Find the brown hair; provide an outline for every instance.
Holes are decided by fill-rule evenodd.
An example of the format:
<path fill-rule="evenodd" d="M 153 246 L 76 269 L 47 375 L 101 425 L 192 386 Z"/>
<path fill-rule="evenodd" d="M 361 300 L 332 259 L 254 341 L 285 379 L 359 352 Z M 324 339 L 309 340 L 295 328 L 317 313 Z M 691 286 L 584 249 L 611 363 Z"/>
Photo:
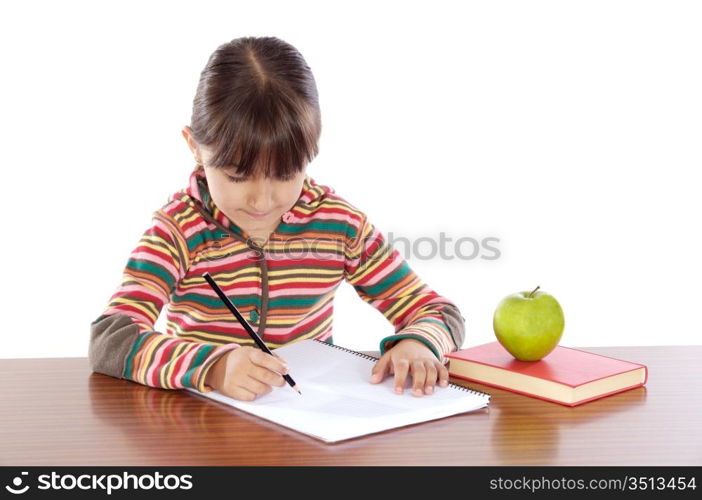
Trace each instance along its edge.
<path fill-rule="evenodd" d="M 249 177 L 254 174 L 258 162 L 263 159 L 260 169 L 264 176 L 286 179 L 301 171 L 318 153 L 318 143 L 321 132 L 321 117 L 315 80 L 309 67 L 300 53 L 291 45 L 275 37 L 241 37 L 219 46 L 210 57 L 201 74 L 194 101 L 190 127 L 195 141 L 211 150 L 212 155 L 208 165 L 215 168 L 235 166 L 238 176 Z"/>

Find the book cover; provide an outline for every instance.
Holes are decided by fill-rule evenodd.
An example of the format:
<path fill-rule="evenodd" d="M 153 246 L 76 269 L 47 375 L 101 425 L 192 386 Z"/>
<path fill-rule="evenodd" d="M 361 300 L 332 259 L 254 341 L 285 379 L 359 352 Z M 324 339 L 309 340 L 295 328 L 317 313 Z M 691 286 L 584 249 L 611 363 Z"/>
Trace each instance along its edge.
<path fill-rule="evenodd" d="M 558 346 L 550 353 L 539 361 L 521 361 L 514 358 L 498 341 L 448 353 L 450 374 L 456 377 L 477 382 L 569 406 L 574 406 L 620 392 L 644 385 L 647 381 L 648 371 L 644 365 L 593 353 L 578 349 Z"/>

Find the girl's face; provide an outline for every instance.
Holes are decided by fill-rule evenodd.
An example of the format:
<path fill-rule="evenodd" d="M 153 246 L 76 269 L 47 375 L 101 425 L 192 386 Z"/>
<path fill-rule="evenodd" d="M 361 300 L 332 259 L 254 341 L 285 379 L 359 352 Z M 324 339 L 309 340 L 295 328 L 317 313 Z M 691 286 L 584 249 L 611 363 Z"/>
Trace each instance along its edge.
<path fill-rule="evenodd" d="M 207 148 L 198 145 L 192 137 L 190 128 L 186 126 L 183 130 L 183 135 L 195 157 L 203 165 L 210 193 L 215 204 L 229 219 L 251 235 L 273 231 L 278 225 L 283 214 L 292 208 L 300 196 L 306 175 L 306 167 L 290 179 L 284 181 L 259 176 L 247 179 L 237 177 L 235 167 L 212 168 L 208 166 L 211 153 Z"/>
<path fill-rule="evenodd" d="M 271 178 L 258 177 L 244 180 L 236 175 L 234 167 L 212 168 L 207 166 L 207 159 L 203 158 L 208 186 L 213 200 L 219 209 L 233 222 L 249 233 L 272 231 L 276 228 L 282 216 L 286 212 L 298 201 L 306 175 L 305 169 L 289 180 L 282 181 Z"/>

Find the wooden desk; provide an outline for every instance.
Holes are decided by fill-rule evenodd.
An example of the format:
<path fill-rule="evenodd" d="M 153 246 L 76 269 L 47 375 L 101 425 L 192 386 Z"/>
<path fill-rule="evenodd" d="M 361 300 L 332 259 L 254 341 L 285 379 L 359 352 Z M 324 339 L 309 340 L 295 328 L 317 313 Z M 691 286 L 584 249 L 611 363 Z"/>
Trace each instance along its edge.
<path fill-rule="evenodd" d="M 491 394 L 491 403 L 486 409 L 333 444 L 324 443 L 212 401 L 185 392 L 156 389 L 90 372 L 86 358 L 0 360 L 0 402 L 0 465 L 442 465 L 702 465 L 702 434 L 699 429 L 702 406 L 702 369 L 702 346 L 666 346 L 662 347 L 606 347 L 584 349 L 648 365 L 649 379 L 646 386 L 572 408 L 460 380 L 453 381 Z"/>

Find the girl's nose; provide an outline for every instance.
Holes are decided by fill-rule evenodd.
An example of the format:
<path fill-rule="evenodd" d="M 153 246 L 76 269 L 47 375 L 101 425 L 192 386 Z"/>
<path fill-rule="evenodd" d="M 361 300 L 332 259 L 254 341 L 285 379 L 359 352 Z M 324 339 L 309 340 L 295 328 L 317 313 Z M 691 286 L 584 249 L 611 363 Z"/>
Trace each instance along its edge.
<path fill-rule="evenodd" d="M 248 200 L 247 200 L 252 212 L 257 213 L 267 213 L 271 208 L 273 204 L 272 195 L 272 187 L 270 181 L 266 179 L 259 179 L 253 183 L 253 186 L 251 190 L 248 194 Z"/>

